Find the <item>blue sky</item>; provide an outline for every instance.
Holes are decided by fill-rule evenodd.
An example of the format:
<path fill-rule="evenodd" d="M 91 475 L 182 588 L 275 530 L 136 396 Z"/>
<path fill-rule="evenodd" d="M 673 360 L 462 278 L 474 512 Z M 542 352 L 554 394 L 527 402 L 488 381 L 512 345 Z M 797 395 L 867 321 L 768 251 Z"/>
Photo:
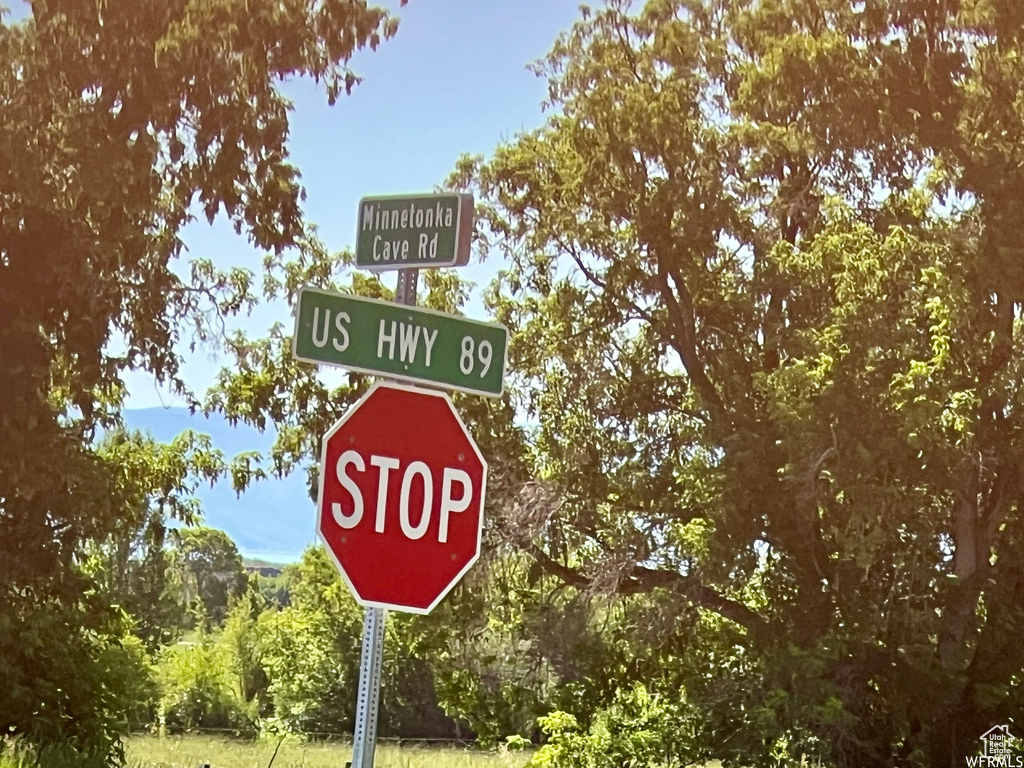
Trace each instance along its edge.
<path fill-rule="evenodd" d="M 525 68 L 548 51 L 558 35 L 579 17 L 579 0 L 413 0 L 402 9 L 397 0 L 379 3 L 402 18 L 398 34 L 375 51 L 360 52 L 352 66 L 365 81 L 330 108 L 322 91 L 309 80 L 292 80 L 283 87 L 295 106 L 289 147 L 308 195 L 304 208 L 308 219 L 318 226 L 321 239 L 331 251 L 353 246 L 358 199 L 364 195 L 430 191 L 445 179 L 462 153 L 487 155 L 501 140 L 543 124 L 541 101 L 546 97 L 546 83 Z M 261 256 L 221 218 L 210 227 L 203 219 L 184 230 L 183 237 L 191 257 L 209 257 L 220 267 L 240 265 L 258 269 Z M 149 376 L 137 373 L 128 377 L 129 408 L 180 405 L 173 397 L 157 390 Z M 226 361 L 211 357 L 210 352 L 198 352 L 187 358 L 185 381 L 201 395 Z M 262 307 L 239 325 L 257 335 L 276 321 L 292 322 L 283 304 Z M 462 268 L 465 277 L 484 287 L 501 266 L 491 261 Z M 476 297 L 467 309 L 468 315 L 484 319 L 483 306 Z"/>

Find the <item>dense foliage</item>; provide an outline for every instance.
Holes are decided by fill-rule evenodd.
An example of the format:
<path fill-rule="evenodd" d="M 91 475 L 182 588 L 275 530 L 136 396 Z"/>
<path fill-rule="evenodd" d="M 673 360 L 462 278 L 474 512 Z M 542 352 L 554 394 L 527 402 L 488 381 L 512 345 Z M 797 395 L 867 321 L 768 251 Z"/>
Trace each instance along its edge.
<path fill-rule="evenodd" d="M 545 126 L 503 145 L 487 162 L 466 162 L 457 182 L 474 186 L 485 202 L 483 246 L 507 265 L 491 296 L 498 317 L 515 330 L 510 362 L 522 407 L 537 426 L 529 437 L 535 478 L 547 488 L 547 505 L 523 511 L 518 539 L 546 572 L 581 590 L 663 594 L 676 605 L 679 650 L 661 650 L 702 719 L 695 738 L 722 758 L 768 765 L 780 749 L 844 766 L 949 765 L 970 752 L 991 724 L 1024 717 L 1024 569 L 1017 553 L 1024 537 L 1020 322 L 1024 253 L 1020 245 L 1024 17 L 1015 3 L 802 0 L 678 2 L 658 0 L 632 13 L 619 1 L 573 26 L 538 69 L 548 77 L 552 115 Z M 729 658 L 707 666 L 709 650 L 693 641 L 709 631 Z"/>
<path fill-rule="evenodd" d="M 231 602 L 243 594 L 248 584 L 242 560 L 234 543 L 223 531 L 204 527 L 180 528 L 173 533 L 176 543 L 173 550 L 175 561 L 170 567 L 175 568 L 182 576 L 181 588 L 186 605 L 193 608 L 193 613 L 200 617 L 200 623 L 222 623 L 227 614 Z"/>

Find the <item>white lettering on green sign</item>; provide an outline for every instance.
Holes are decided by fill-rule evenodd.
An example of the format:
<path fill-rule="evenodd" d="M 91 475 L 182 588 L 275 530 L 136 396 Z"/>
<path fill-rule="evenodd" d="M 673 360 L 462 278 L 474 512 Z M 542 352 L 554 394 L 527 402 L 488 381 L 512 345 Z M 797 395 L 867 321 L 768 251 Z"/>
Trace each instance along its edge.
<path fill-rule="evenodd" d="M 380 231 L 412 228 L 429 228 L 452 227 L 454 219 L 454 212 L 451 206 L 438 201 L 425 206 L 412 202 L 400 209 L 387 209 L 383 206 L 372 203 L 364 203 L 362 226 L 363 231 Z"/>
<path fill-rule="evenodd" d="M 406 235 L 387 236 L 379 233 L 398 230 L 451 228 L 455 220 L 456 210 L 446 201 L 436 201 L 423 205 L 413 201 L 398 209 L 370 202 L 363 203 L 362 232 L 373 235 L 371 253 L 374 262 L 408 261 L 410 254 L 410 241 Z M 417 235 L 417 246 L 416 259 L 420 261 L 437 259 L 438 234 L 419 231 Z"/>
<path fill-rule="evenodd" d="M 355 253 L 357 266 L 372 270 L 385 270 L 412 267 L 440 267 L 461 266 L 468 262 L 471 245 L 474 215 L 472 194 L 446 192 L 403 196 L 364 197 L 359 203 Z"/>
<path fill-rule="evenodd" d="M 392 303 L 308 289 L 300 291 L 292 353 L 299 359 L 335 365 L 366 373 L 390 375 L 414 381 L 428 381 L 464 391 L 496 396 L 501 395 L 508 338 L 507 330 L 498 325 L 474 321 L 421 308 L 404 307 Z"/>
<path fill-rule="evenodd" d="M 322 330 L 320 320 L 320 307 L 316 307 L 314 311 L 314 317 L 312 333 L 312 340 L 314 345 L 319 348 L 326 346 L 329 336 L 330 317 L 331 313 L 330 309 L 325 309 Z M 349 336 L 347 328 L 347 324 L 351 322 L 350 316 L 344 312 L 338 312 L 335 317 L 335 328 L 341 336 L 340 340 L 336 338 L 330 339 L 336 351 L 343 352 L 349 347 Z"/>
<path fill-rule="evenodd" d="M 396 333 L 397 325 L 399 353 L 399 361 L 410 363 L 415 362 L 417 348 L 421 333 L 424 340 L 425 358 L 425 365 L 429 367 L 431 363 L 431 353 L 437 334 L 437 328 L 430 332 L 418 325 L 390 321 L 390 328 L 387 324 L 388 320 L 380 319 L 377 347 L 377 358 L 384 358 L 384 344 L 388 345 L 388 360 L 394 360 Z"/>

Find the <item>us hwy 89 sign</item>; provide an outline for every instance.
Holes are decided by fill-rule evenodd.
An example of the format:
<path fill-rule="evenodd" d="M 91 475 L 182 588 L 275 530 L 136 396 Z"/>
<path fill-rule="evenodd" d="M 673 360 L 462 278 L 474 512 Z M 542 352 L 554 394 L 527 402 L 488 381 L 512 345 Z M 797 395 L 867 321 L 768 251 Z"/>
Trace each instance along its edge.
<path fill-rule="evenodd" d="M 300 289 L 296 310 L 296 324 L 293 336 L 293 354 L 298 359 L 417 382 L 427 382 L 470 393 L 500 397 L 503 389 L 508 332 L 504 326 L 476 321 L 430 310 L 307 288 Z"/>

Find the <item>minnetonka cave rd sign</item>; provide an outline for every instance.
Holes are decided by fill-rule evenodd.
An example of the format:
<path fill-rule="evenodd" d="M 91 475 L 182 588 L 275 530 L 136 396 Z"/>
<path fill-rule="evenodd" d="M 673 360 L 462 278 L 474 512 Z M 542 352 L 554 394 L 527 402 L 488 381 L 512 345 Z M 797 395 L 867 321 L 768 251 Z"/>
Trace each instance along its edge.
<path fill-rule="evenodd" d="M 446 394 L 379 382 L 332 427 L 323 440 L 318 505 L 318 532 L 358 601 L 364 605 L 424 614 L 433 609 L 479 557 L 487 465 Z"/>
<path fill-rule="evenodd" d="M 356 249 L 356 265 L 367 270 L 385 270 L 418 267 L 448 267 L 465 265 L 469 259 L 474 210 L 472 195 L 465 193 L 440 193 L 415 195 L 364 197 L 359 204 Z"/>
<path fill-rule="evenodd" d="M 333 365 L 366 373 L 384 375 L 415 382 L 427 382 L 466 392 L 498 397 L 502 395 L 508 333 L 504 326 L 476 321 L 430 310 L 324 291 L 306 287 L 299 291 L 292 355 L 304 361 Z"/>

